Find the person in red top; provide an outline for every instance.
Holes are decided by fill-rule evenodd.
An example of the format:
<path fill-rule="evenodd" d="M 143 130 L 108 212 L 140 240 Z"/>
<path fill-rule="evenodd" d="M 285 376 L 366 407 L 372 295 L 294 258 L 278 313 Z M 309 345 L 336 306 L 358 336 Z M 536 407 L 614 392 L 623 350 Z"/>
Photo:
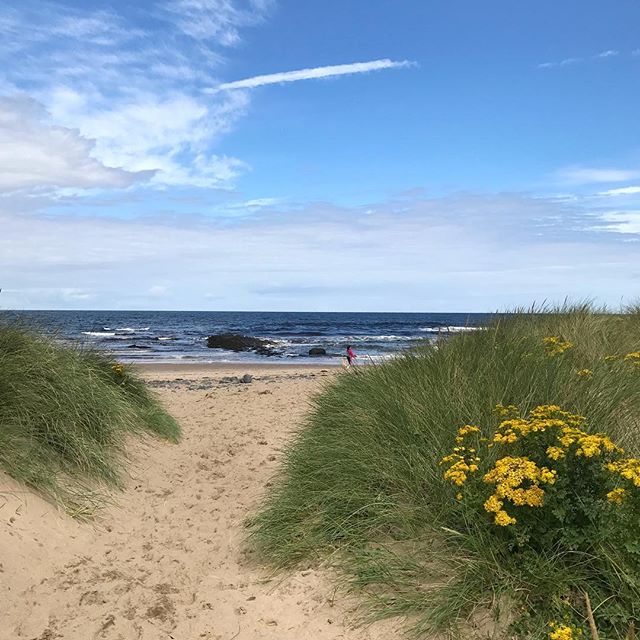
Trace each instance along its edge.
<path fill-rule="evenodd" d="M 348 364 L 351 365 L 353 364 L 353 360 L 358 357 L 357 356 L 350 345 L 348 345 L 346 351 Z"/>

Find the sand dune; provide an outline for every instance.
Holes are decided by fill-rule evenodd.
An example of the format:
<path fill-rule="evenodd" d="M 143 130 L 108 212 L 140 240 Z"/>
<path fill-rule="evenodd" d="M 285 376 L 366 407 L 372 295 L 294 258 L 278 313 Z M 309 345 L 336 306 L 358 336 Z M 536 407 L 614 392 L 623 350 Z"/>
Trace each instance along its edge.
<path fill-rule="evenodd" d="M 0 477 L 0 638 L 38 640 L 109 640 L 284 639 L 317 639 L 389 640 L 400 636 L 389 622 L 355 630 L 350 624 L 352 604 L 338 594 L 325 572 L 311 568 L 275 578 L 257 565 L 243 547 L 244 521 L 260 499 L 279 463 L 282 448 L 307 409 L 307 398 L 334 373 L 316 368 L 292 368 L 194 369 L 157 367 L 143 372 L 185 431 L 181 445 L 151 442 L 133 447 L 134 464 L 126 488 L 92 525 L 80 524 L 6 478 Z M 249 385 L 223 379 L 252 372 L 255 380 Z"/>

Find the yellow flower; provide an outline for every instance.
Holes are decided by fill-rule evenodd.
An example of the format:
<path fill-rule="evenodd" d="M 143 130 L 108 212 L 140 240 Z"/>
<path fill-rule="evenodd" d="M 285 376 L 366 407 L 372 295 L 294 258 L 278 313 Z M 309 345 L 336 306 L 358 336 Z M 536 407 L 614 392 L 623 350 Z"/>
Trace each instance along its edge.
<path fill-rule="evenodd" d="M 552 460 L 558 461 L 566 456 L 566 452 L 562 448 L 554 446 L 549 446 L 546 451 L 548 457 Z"/>
<path fill-rule="evenodd" d="M 560 337 L 556 336 L 550 336 L 542 338 L 545 345 L 546 350 L 548 355 L 554 357 L 552 356 L 560 355 L 574 346 L 571 342 L 567 341 L 563 341 Z"/>
<path fill-rule="evenodd" d="M 464 498 L 463 497 L 462 493 L 457 493 L 455 497 L 456 499 L 456 500 L 460 501 Z"/>
<path fill-rule="evenodd" d="M 499 402 L 494 409 L 494 413 L 504 418 L 511 417 L 517 417 L 519 414 L 519 410 L 517 406 L 513 405 L 503 405 Z"/>
<path fill-rule="evenodd" d="M 549 640 L 576 640 L 582 636 L 582 630 L 575 627 L 564 624 L 560 624 L 555 622 L 551 622 L 550 626 L 552 630 L 549 634 Z"/>
<path fill-rule="evenodd" d="M 544 498 L 544 491 L 538 485 L 534 485 L 527 489 L 519 488 L 513 489 L 507 496 L 515 506 L 520 506 L 542 507 Z"/>
<path fill-rule="evenodd" d="M 532 417 L 541 418 L 546 418 L 550 417 L 558 412 L 562 411 L 561 407 L 557 405 L 539 405 L 530 412 Z"/>
<path fill-rule="evenodd" d="M 626 496 L 626 492 L 624 488 L 617 488 L 607 493 L 606 497 L 609 502 L 616 504 L 621 504 L 624 500 Z"/>
<path fill-rule="evenodd" d="M 475 455 L 475 449 L 468 450 L 464 447 L 455 447 L 453 453 L 443 458 L 440 463 L 449 465 L 448 469 L 444 472 L 443 477 L 458 487 L 462 486 L 468 480 L 468 475 L 476 472 L 480 469 L 476 463 L 480 460 Z"/>
<path fill-rule="evenodd" d="M 472 425 L 466 425 L 458 429 L 457 433 L 458 437 L 463 437 L 467 435 L 472 433 L 476 433 L 480 432 L 480 428 L 476 426 Z"/>
<path fill-rule="evenodd" d="M 587 458 L 598 456 L 604 451 L 608 452 L 621 451 L 608 437 L 603 434 L 590 435 L 583 431 L 572 427 L 566 427 L 562 429 L 562 434 L 557 438 L 563 447 L 567 448 L 574 444 L 578 445 L 575 452 L 575 456 L 583 456 Z"/>
<path fill-rule="evenodd" d="M 123 365 L 119 363 L 117 363 L 112 365 L 112 370 L 119 375 L 123 375 L 125 370 Z"/>
<path fill-rule="evenodd" d="M 632 482 L 635 487 L 640 487 L 640 460 L 635 458 L 629 458 L 610 463 L 605 465 L 605 469 L 622 477 Z"/>
<path fill-rule="evenodd" d="M 512 418 L 503 420 L 499 425 L 493 439 L 493 443 L 504 445 L 512 444 L 532 433 L 542 433 L 554 429 L 572 428 L 576 429 L 584 424 L 585 417 L 564 411 L 558 405 L 539 405 L 532 410 L 528 418 Z"/>
<path fill-rule="evenodd" d="M 478 463 L 480 459 L 475 448 L 462 446 L 455 446 L 452 453 L 442 458 L 440 465 L 448 465 L 448 469 L 443 473 L 444 478 L 460 488 L 467 480 L 469 474 L 476 473 L 479 469 Z M 478 427 L 471 425 L 465 425 L 458 430 L 458 435 L 455 443 L 460 444 L 466 435 L 481 431 Z"/>
<path fill-rule="evenodd" d="M 508 515 L 506 511 L 501 510 L 496 513 L 494 520 L 495 524 L 499 526 L 507 526 L 518 523 L 516 519 Z"/>
<path fill-rule="evenodd" d="M 635 351 L 637 352 L 631 352 L 627 354 L 623 357 L 623 360 L 630 363 L 640 367 L 640 351 Z"/>
<path fill-rule="evenodd" d="M 576 372 L 576 375 L 583 378 L 588 378 L 592 376 L 593 375 L 593 371 L 589 369 L 581 369 Z"/>
<path fill-rule="evenodd" d="M 556 480 L 556 471 L 544 467 L 540 467 L 534 462 L 525 457 L 512 457 L 508 456 L 498 460 L 490 471 L 483 477 L 484 483 L 495 484 L 495 493 L 486 500 L 484 504 L 485 510 L 496 514 L 494 519 L 495 525 L 506 526 L 516 523 L 516 519 L 510 516 L 503 509 L 505 499 L 517 506 L 543 507 L 545 493 L 539 484 L 554 484 Z"/>
<path fill-rule="evenodd" d="M 468 478 L 469 466 L 462 460 L 455 463 L 443 474 L 445 479 L 450 481 L 457 486 L 462 486 Z"/>
<path fill-rule="evenodd" d="M 503 503 L 496 495 L 492 495 L 485 501 L 484 505 L 484 509 L 488 512 L 493 513 L 497 513 L 502 510 Z"/>
<path fill-rule="evenodd" d="M 542 482 L 546 484 L 552 484 L 555 482 L 556 472 L 545 467 L 538 467 L 535 462 L 531 461 L 526 457 L 516 457 L 506 456 L 496 461 L 494 468 L 486 474 L 483 478 L 485 482 L 510 487 L 518 487 L 524 480 L 528 480 L 534 483 Z"/>

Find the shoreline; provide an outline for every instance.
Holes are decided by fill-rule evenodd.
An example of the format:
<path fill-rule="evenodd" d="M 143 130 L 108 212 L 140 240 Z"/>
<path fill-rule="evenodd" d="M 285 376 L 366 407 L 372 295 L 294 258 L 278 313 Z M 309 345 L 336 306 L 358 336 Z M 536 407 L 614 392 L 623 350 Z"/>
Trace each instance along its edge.
<path fill-rule="evenodd" d="M 266 363 L 249 362 L 245 363 L 222 363 L 218 362 L 210 363 L 159 363 L 146 362 L 127 365 L 132 367 L 136 372 L 145 377 L 154 377 L 160 375 L 172 376 L 181 375 L 196 375 L 224 373 L 246 373 L 250 374 L 257 373 L 296 373 L 296 371 L 319 372 L 323 370 L 332 371 L 339 371 L 343 366 L 337 363 L 333 364 L 308 363 L 284 364 L 280 362 Z"/>

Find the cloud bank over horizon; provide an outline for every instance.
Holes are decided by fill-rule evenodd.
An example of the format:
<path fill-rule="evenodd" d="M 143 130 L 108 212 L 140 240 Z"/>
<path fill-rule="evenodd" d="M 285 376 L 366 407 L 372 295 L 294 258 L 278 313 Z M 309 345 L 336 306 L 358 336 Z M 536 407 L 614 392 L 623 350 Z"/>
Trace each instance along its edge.
<path fill-rule="evenodd" d="M 10 284 L 4 283 L 3 305 L 17 308 L 190 309 L 264 310 L 491 311 L 538 301 L 561 301 L 567 296 L 577 300 L 591 297 L 594 283 L 607 290 L 606 302 L 613 305 L 628 300 L 629 288 L 619 276 L 623 271 L 639 282 L 638 243 L 640 213 L 598 215 L 579 205 L 515 194 L 461 194 L 438 198 L 400 195 L 392 200 L 351 208 L 322 203 L 258 210 L 231 223 L 195 215 L 176 218 L 120 220 L 102 217 L 15 215 L 0 211 L 0 224 L 5 232 L 0 239 L 0 272 L 16 274 Z"/>

